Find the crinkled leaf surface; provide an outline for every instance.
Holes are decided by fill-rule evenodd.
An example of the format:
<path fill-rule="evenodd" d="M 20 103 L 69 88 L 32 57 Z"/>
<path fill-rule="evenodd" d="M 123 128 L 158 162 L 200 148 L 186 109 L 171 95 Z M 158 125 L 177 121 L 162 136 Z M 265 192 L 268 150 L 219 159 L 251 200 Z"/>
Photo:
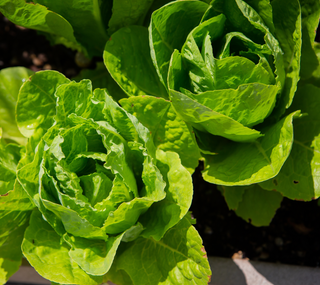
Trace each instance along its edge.
<path fill-rule="evenodd" d="M 15 119 L 15 109 L 17 101 L 19 90 L 24 81 L 26 81 L 33 73 L 32 71 L 26 68 L 22 67 L 13 67 L 0 70 L 0 128 L 2 128 L 2 139 L 8 139 L 13 140 L 21 144 L 26 144 L 26 139 L 20 132 L 17 126 Z"/>
<path fill-rule="evenodd" d="M 39 211 L 35 210 L 32 214 L 29 226 L 26 230 L 22 245 L 22 250 L 24 255 L 28 261 L 36 270 L 41 276 L 54 282 L 65 284 L 70 284 L 70 283 L 82 285 L 83 284 L 96 285 L 102 283 L 102 277 L 96 276 L 91 276 L 85 273 L 69 255 L 70 248 L 44 219 Z"/>
<path fill-rule="evenodd" d="M 21 249 L 21 245 L 25 230 L 27 226 L 33 205 L 26 195 L 24 191 L 18 183 L 16 183 L 14 190 L 9 191 L 6 195 L 0 196 L 0 221 L 1 225 L 0 232 L 0 284 L 5 284 L 9 277 L 18 270 L 21 264 L 22 254 Z"/>
<path fill-rule="evenodd" d="M 163 200 L 153 204 L 144 215 L 142 215 L 139 221 L 145 227 L 145 231 L 141 235 L 148 238 L 151 237 L 156 240 L 160 240 L 166 232 L 169 229 L 178 223 L 187 213 L 191 205 L 192 199 L 193 187 L 190 173 L 182 166 L 178 155 L 173 152 L 165 152 L 159 149 L 157 152 L 157 166 L 165 178 L 167 187 L 165 188 L 166 196 Z"/>
<path fill-rule="evenodd" d="M 21 167 L 17 173 L 17 177 L 19 182 L 23 188 L 35 205 L 46 218 L 46 219 L 57 232 L 62 235 L 66 232 L 61 222 L 52 212 L 47 210 L 43 204 L 42 200 L 40 199 L 39 190 L 39 180 L 40 164 L 42 159 L 44 146 L 44 142 L 42 140 L 38 145 L 33 159 L 30 158 L 31 162 Z"/>
<path fill-rule="evenodd" d="M 200 154 L 190 127 L 183 121 L 177 115 L 169 102 L 163 99 L 150 96 L 138 96 L 136 97 L 131 97 L 127 99 L 123 99 L 119 102 L 125 110 L 137 117 L 140 122 L 151 132 L 155 146 L 164 151 L 173 151 L 178 153 L 180 157 L 182 165 L 183 165 L 192 173 L 197 166 Z"/>
<path fill-rule="evenodd" d="M 43 71 L 37 73 L 24 83 L 20 90 L 19 95 L 16 112 L 18 126 L 22 134 L 26 137 L 30 137 L 40 129 L 46 130 L 53 124 L 53 117 L 55 114 L 55 109 L 56 101 L 54 95 L 55 90 L 59 85 L 70 82 L 70 80 L 60 73 L 55 71 Z"/>
<path fill-rule="evenodd" d="M 71 246 L 71 250 L 69 252 L 70 257 L 88 274 L 101 276 L 108 272 L 113 262 L 117 250 L 124 233 L 113 237 L 109 237 L 107 241 L 87 239 L 71 236 L 65 235 L 64 238 L 67 243 Z"/>
<path fill-rule="evenodd" d="M 111 75 L 128 96 L 141 95 L 150 95 L 167 98 L 168 96 L 166 90 L 160 81 L 157 73 L 152 63 L 148 38 L 148 32 L 147 28 L 139 26 L 130 26 L 121 29 L 113 34 L 106 44 L 104 54 L 104 62 Z"/>
<path fill-rule="evenodd" d="M 278 191 L 288 198 L 293 199 L 311 200 L 320 196 L 320 170 L 319 166 L 320 154 L 320 117 L 319 113 L 320 103 L 320 88 L 310 85 L 299 87 L 292 106 L 290 109 L 299 109 L 307 115 L 294 121 L 294 139 L 291 153 L 280 172 L 277 176 L 270 180 L 260 184 L 262 188 L 271 190 L 274 189 Z"/>
<path fill-rule="evenodd" d="M 228 89 L 209 91 L 193 96 L 193 99 L 199 103 L 236 121 L 248 127 L 251 127 L 260 123 L 270 114 L 275 104 L 278 88 L 274 85 L 267 85 L 259 83 L 252 83 L 250 84 L 245 84 L 241 85 L 236 89 Z"/>
<path fill-rule="evenodd" d="M 286 74 L 286 79 L 284 89 L 281 96 L 279 99 L 283 107 L 287 108 L 291 105 L 297 86 L 299 79 L 301 55 L 302 36 L 301 13 L 300 5 L 298 0 L 290 1 L 290 2 L 283 0 L 272 1 L 273 17 L 275 29 L 275 34 L 283 52 L 283 61 Z"/>
<path fill-rule="evenodd" d="M 274 32 L 275 27 L 274 29 L 273 17 L 272 12 L 273 12 L 272 7 L 270 4 L 270 0 L 245 0 L 260 16 L 273 34 Z"/>
<path fill-rule="evenodd" d="M 205 131 L 214 135 L 222 136 L 231 140 L 242 142 L 248 142 L 253 141 L 262 136 L 259 131 L 254 130 L 244 126 L 240 123 L 227 116 L 213 110 L 201 104 L 187 96 L 181 93 L 174 90 L 170 90 L 170 97 L 173 106 L 176 111 L 181 117 L 185 121 L 191 124 L 195 128 L 201 131 Z"/>
<path fill-rule="evenodd" d="M 128 96 L 126 94 L 113 79 L 108 71 L 105 66 L 103 62 L 98 62 L 97 65 L 96 69 L 82 69 L 78 75 L 72 79 L 77 81 L 81 81 L 83 79 L 90 79 L 92 83 L 93 89 L 99 88 L 103 88 L 107 89 L 108 94 L 115 100 L 117 101 L 123 98 L 125 98 Z"/>
<path fill-rule="evenodd" d="M 24 148 L 16 144 L 7 144 L 5 145 L 0 139 L 0 195 L 4 195 L 5 194 L 9 191 L 13 189 L 14 184 L 16 177 L 17 166 L 24 150 Z"/>
<path fill-rule="evenodd" d="M 210 268 L 203 249 L 201 239 L 197 232 L 187 219 L 183 218 L 176 226 L 169 230 L 161 240 L 157 241 L 151 238 L 149 239 L 140 238 L 135 241 L 123 245 L 114 265 L 111 270 L 106 277 L 119 284 L 149 285 L 164 284 L 209 284 Z M 125 281 L 129 283 L 122 283 Z"/>
<path fill-rule="evenodd" d="M 236 186 L 229 187 L 223 186 L 224 194 L 228 206 L 234 210 L 236 214 L 248 222 L 252 223 L 255 226 L 268 226 L 274 216 L 276 211 L 280 206 L 282 200 L 282 196 L 279 192 L 273 191 L 268 191 L 263 189 L 257 184 L 253 185 L 240 187 Z"/>
<path fill-rule="evenodd" d="M 5 284 L 9 277 L 15 273 L 19 268 L 21 264 L 22 254 L 21 249 L 21 245 L 24 233 L 27 225 L 28 219 L 30 215 L 30 212 L 14 211 L 2 211 L 0 208 L 0 220 L 1 224 L 0 239 L 0 284 Z"/>
<path fill-rule="evenodd" d="M 293 128 L 292 121 L 294 116 L 298 116 L 300 112 L 294 112 L 275 124 L 263 130 L 264 136 L 255 142 L 251 143 L 238 143 L 225 140 L 218 141 L 219 146 L 213 149 L 216 155 L 204 155 L 205 159 L 205 169 L 203 172 L 203 176 L 206 181 L 220 185 L 232 186 L 233 185 L 247 185 L 264 181 L 276 176 L 289 155 L 292 147 L 293 139 Z"/>

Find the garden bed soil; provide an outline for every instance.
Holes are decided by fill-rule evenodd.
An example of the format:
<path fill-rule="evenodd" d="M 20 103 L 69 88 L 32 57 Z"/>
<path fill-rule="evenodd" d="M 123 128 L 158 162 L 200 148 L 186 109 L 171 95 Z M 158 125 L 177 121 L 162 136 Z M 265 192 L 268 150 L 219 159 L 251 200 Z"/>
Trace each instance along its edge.
<path fill-rule="evenodd" d="M 221 194 L 214 185 L 204 181 L 201 176 L 200 166 L 193 175 L 194 187 L 194 196 L 191 210 L 197 221 L 196 227 L 202 237 L 208 256 L 231 257 L 235 252 L 242 251 L 246 257 L 253 260 L 318 267 L 320 263 L 320 208 L 317 201 L 304 202 L 294 201 L 284 198 L 281 207 L 268 227 L 255 227 L 236 216 L 234 212 L 229 210 Z M 59 45 L 51 46 L 44 36 L 38 34 L 34 31 L 16 26 L 0 14 L 0 69 L 15 66 L 24 66 L 34 71 L 46 69 L 58 70 L 70 78 L 78 74 L 81 69 L 75 62 L 76 52 Z M 102 59 L 94 59 L 89 67 L 94 68 L 94 62 Z"/>

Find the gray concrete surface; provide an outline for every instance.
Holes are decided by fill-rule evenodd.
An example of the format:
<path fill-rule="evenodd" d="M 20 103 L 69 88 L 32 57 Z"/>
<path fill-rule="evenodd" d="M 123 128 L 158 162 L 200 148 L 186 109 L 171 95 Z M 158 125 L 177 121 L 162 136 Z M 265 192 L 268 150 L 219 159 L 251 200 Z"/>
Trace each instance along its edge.
<path fill-rule="evenodd" d="M 295 266 L 251 261 L 244 259 L 231 259 L 215 257 L 209 257 L 209 260 L 212 271 L 212 276 L 210 285 L 315 285 L 320 284 L 320 268 L 315 268 Z M 33 268 L 28 266 L 21 266 L 20 270 L 10 278 L 9 282 L 18 283 L 27 283 L 35 285 L 41 284 L 48 285 L 51 283 L 44 279 L 35 272 Z"/>
<path fill-rule="evenodd" d="M 230 259 L 215 257 L 209 257 L 209 260 L 212 271 L 212 276 L 210 285 L 316 285 L 320 284 L 320 268 L 304 267 L 280 264 L 250 261 L 243 259 Z"/>

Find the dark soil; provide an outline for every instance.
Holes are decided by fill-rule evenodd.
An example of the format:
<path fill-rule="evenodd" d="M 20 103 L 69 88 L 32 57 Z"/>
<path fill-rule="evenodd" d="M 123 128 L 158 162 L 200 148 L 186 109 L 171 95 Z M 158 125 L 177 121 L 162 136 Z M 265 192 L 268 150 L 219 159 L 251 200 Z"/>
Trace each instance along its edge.
<path fill-rule="evenodd" d="M 234 212 L 229 210 L 222 196 L 215 185 L 203 181 L 199 168 L 193 176 L 194 184 L 194 197 L 191 209 L 197 221 L 196 227 L 202 237 L 208 255 L 224 257 L 230 257 L 240 250 L 251 260 L 256 260 L 318 267 L 320 263 L 320 208 L 317 204 L 317 201 L 305 202 L 294 201 L 284 198 L 282 203 L 269 227 L 255 227 L 236 216 Z M 80 70 L 74 60 L 76 53 L 60 45 L 51 47 L 45 37 L 39 35 L 34 31 L 18 27 L 8 21 L 0 13 L 0 69 L 13 66 L 24 66 L 33 70 L 52 69 L 60 71 L 70 78 L 77 75 Z M 319 33 L 316 39 L 320 40 Z"/>
<path fill-rule="evenodd" d="M 193 203 L 191 207 L 193 214 L 197 221 L 196 227 L 202 238 L 206 249 L 209 255 L 224 257 L 232 257 L 233 254 L 241 250 L 245 256 L 252 260 L 255 260 L 316 267 L 320 266 L 320 228 L 319 224 L 320 214 L 320 208 L 316 201 L 306 202 L 295 201 L 284 198 L 281 205 L 271 223 L 268 227 L 255 227 L 238 217 L 233 211 L 228 209 L 223 197 L 215 185 L 203 181 L 199 167 L 193 175 L 194 185 L 195 185 Z"/>

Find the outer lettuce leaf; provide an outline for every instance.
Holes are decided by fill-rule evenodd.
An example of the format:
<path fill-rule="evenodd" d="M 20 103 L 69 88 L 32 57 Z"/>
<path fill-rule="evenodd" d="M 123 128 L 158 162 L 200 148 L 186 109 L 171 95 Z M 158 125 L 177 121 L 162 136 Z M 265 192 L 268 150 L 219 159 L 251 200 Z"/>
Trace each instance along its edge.
<path fill-rule="evenodd" d="M 32 71 L 26 68 L 22 67 L 14 67 L 0 70 L 0 128 L 2 128 L 2 138 L 6 140 L 9 139 L 18 142 L 19 144 L 26 145 L 26 138 L 22 136 L 17 126 L 15 119 L 15 109 L 19 90 L 24 81 L 28 79 L 33 73 Z"/>
<path fill-rule="evenodd" d="M 284 89 L 277 103 L 277 108 L 279 113 L 282 114 L 291 104 L 297 88 L 297 84 L 300 78 L 299 74 L 300 72 L 301 53 L 302 43 L 302 34 L 301 11 L 300 5 L 298 0 L 288 2 L 283 0 L 272 1 L 273 17 L 275 28 L 275 35 L 279 42 L 283 53 L 283 63 L 286 74 Z"/>
<path fill-rule="evenodd" d="M 13 189 L 14 183 L 16 178 L 16 174 L 17 166 L 23 152 L 24 152 L 24 148 L 15 144 L 9 144 L 5 145 L 0 139 L 0 195 L 4 195 L 5 194 L 9 191 Z"/>
<path fill-rule="evenodd" d="M 72 236 L 65 235 L 64 240 L 71 246 L 71 250 L 69 251 L 69 255 L 87 274 L 97 275 L 101 276 L 108 272 L 113 262 L 116 252 L 121 241 L 125 233 L 122 233 L 116 236 L 110 237 L 106 242 L 98 240 L 90 240 Z"/>
<path fill-rule="evenodd" d="M 82 285 L 88 284 L 96 285 L 102 283 L 102 277 L 96 276 L 91 276 L 85 273 L 69 255 L 70 248 L 42 217 L 39 211 L 35 210 L 32 214 L 30 222 L 30 225 L 26 231 L 22 246 L 23 253 L 30 263 L 37 271 L 43 277 L 58 283 L 66 284 L 70 284 L 70 283 Z"/>
<path fill-rule="evenodd" d="M 314 42 L 313 47 L 313 51 L 315 52 L 317 59 L 313 62 L 318 62 L 317 68 L 315 69 L 311 75 L 311 76 L 306 79 L 300 81 L 301 84 L 299 85 L 307 84 L 311 84 L 320 88 L 320 43 Z"/>
<path fill-rule="evenodd" d="M 5 284 L 9 277 L 17 271 L 21 264 L 22 255 L 21 248 L 21 244 L 26 227 L 28 224 L 30 214 L 30 210 L 34 208 L 34 206 L 20 185 L 16 180 L 16 173 L 17 165 L 21 156 L 24 152 L 24 147 L 14 144 L 9 144 L 5 145 L 0 139 L 0 221 L 1 225 L 0 232 L 0 284 Z"/>
<path fill-rule="evenodd" d="M 5 284 L 9 277 L 17 271 L 21 264 L 22 258 L 21 245 L 24 233 L 29 221 L 29 217 L 34 206 L 31 202 L 22 188 L 17 182 L 12 189 L 4 195 L 0 195 L 0 220 L 1 224 L 0 233 L 0 284 Z"/>
<path fill-rule="evenodd" d="M 64 83 L 68 83 L 69 81 L 65 76 L 55 71 L 43 71 L 37 73 L 24 83 L 19 95 L 16 113 L 18 126 L 22 134 L 26 137 L 30 137 L 39 131 L 48 129 L 53 124 L 53 117 L 55 114 L 55 103 L 54 92 L 58 86 Z"/>
<path fill-rule="evenodd" d="M 320 88 L 310 85 L 306 85 L 302 87 L 299 87 L 291 109 L 295 109 L 299 108 L 306 115 L 294 121 L 294 140 L 291 153 L 280 172 L 277 176 L 270 180 L 261 183 L 260 186 L 265 189 L 271 190 L 275 189 L 283 195 L 291 199 L 297 199 L 306 201 L 320 197 L 319 158 L 319 137 L 320 129 L 319 122 L 320 118 L 319 114 L 320 100 Z"/>
<path fill-rule="evenodd" d="M 306 0 L 300 0 L 301 9 L 302 13 L 302 31 L 303 29 L 302 38 L 302 44 L 301 67 L 301 78 L 305 79 L 309 78 L 312 74 L 319 66 L 319 56 L 317 57 L 313 48 L 316 30 L 319 24 L 320 12 L 320 4 L 318 1 Z"/>
<path fill-rule="evenodd" d="M 182 165 L 186 167 L 191 174 L 197 166 L 200 157 L 200 153 L 195 141 L 194 135 L 191 132 L 191 127 L 179 118 L 170 104 L 170 102 L 163 99 L 150 96 L 138 96 L 136 97 L 131 97 L 128 99 L 123 99 L 119 102 L 125 110 L 134 115 L 135 115 L 142 124 L 149 129 L 156 147 L 164 151 L 173 151 L 178 153 L 180 157 Z"/>
<path fill-rule="evenodd" d="M 119 85 L 128 96 L 141 95 L 151 95 L 166 98 L 168 97 L 166 90 L 160 81 L 156 71 L 152 64 L 152 61 L 150 55 L 150 49 L 148 41 L 148 32 L 147 28 L 138 26 L 130 26 L 121 29 L 113 34 L 106 45 L 104 53 L 104 62 L 112 77 Z"/>
<path fill-rule="evenodd" d="M 170 229 L 160 241 L 149 239 L 140 238 L 135 241 L 122 246 L 121 251 L 114 264 L 111 270 L 107 275 L 107 278 L 118 284 L 131 284 L 136 285 L 151 284 L 209 284 L 210 268 L 207 259 L 204 257 L 205 253 L 202 247 L 202 242 L 197 232 L 185 217 L 174 228 Z M 148 274 L 152 271 L 152 275 Z"/>
<path fill-rule="evenodd" d="M 112 8 L 112 15 L 110 20 L 108 24 L 109 28 L 108 30 L 109 34 L 111 34 L 123 27 L 133 25 L 135 24 L 140 25 L 144 22 L 145 17 L 148 11 L 152 4 L 157 1 L 151 0 L 141 0 L 135 1 L 134 5 L 130 4 L 130 6 L 126 0 L 122 0 L 118 1 L 114 1 Z M 166 0 L 165 3 L 169 1 Z"/>
<path fill-rule="evenodd" d="M 108 34 L 102 21 L 102 17 L 107 15 L 101 14 L 101 2 L 97 0 L 91 1 L 86 0 L 79 2 L 73 2 L 58 0 L 53 2 L 46 0 L 38 0 L 34 2 L 44 5 L 44 8 L 48 9 L 68 21 L 73 30 L 72 37 L 73 35 L 77 43 L 84 47 L 83 50 L 88 56 L 100 56 L 103 47 L 108 38 Z M 55 28 L 60 32 L 65 27 L 59 27 L 54 21 L 53 23 Z"/>
<path fill-rule="evenodd" d="M 65 18 L 51 10 L 52 9 L 48 10 L 45 6 L 38 4 L 28 3 L 24 0 L 5 0 L 0 3 L 0 10 L 2 14 L 10 20 L 16 24 L 27 28 L 34 29 L 47 33 L 54 36 L 56 43 L 64 43 L 68 47 L 80 49 L 82 48 L 78 44 L 74 34 L 74 30 L 71 24 Z"/>
<path fill-rule="evenodd" d="M 5 284 L 8 279 L 18 270 L 21 264 L 22 260 L 21 244 L 26 227 L 28 224 L 28 220 L 30 213 L 17 210 L 15 211 L 4 211 L 0 209 L 0 220 L 1 224 L 0 241 L 0 284 Z"/>
<path fill-rule="evenodd" d="M 226 89 L 210 91 L 205 92 L 192 97 L 197 102 L 238 122 L 247 127 L 251 127 L 260 123 L 270 114 L 275 104 L 278 87 L 271 85 L 267 85 L 259 83 L 251 83 L 249 84 L 244 84 L 235 89 L 230 90 Z"/>
<path fill-rule="evenodd" d="M 221 186 L 224 191 L 224 195 L 229 208 L 235 210 L 236 214 L 248 222 L 255 226 L 268 226 L 270 223 L 276 211 L 280 206 L 282 200 L 282 196 L 279 192 L 273 191 L 268 191 L 264 190 L 256 184 L 248 186 L 240 187 L 235 186 L 229 187 Z"/>
<path fill-rule="evenodd" d="M 179 92 L 170 89 L 170 96 L 173 106 L 177 113 L 181 116 L 183 120 L 191 124 L 195 128 L 201 131 L 207 132 L 218 136 L 222 136 L 231 140 L 241 142 L 249 142 L 253 141 L 262 136 L 260 132 L 246 127 L 231 118 L 213 110 L 201 104 L 187 96 Z"/>
<path fill-rule="evenodd" d="M 238 185 L 248 185 L 270 179 L 278 174 L 282 166 L 288 157 L 292 148 L 293 138 L 293 127 L 292 122 L 293 118 L 299 116 L 299 110 L 289 115 L 274 125 L 263 130 L 264 137 L 252 143 L 238 143 L 224 140 L 218 141 L 219 145 L 214 150 L 217 155 L 204 155 L 206 168 L 203 172 L 203 176 L 206 181 L 217 184 L 229 186 Z"/>

